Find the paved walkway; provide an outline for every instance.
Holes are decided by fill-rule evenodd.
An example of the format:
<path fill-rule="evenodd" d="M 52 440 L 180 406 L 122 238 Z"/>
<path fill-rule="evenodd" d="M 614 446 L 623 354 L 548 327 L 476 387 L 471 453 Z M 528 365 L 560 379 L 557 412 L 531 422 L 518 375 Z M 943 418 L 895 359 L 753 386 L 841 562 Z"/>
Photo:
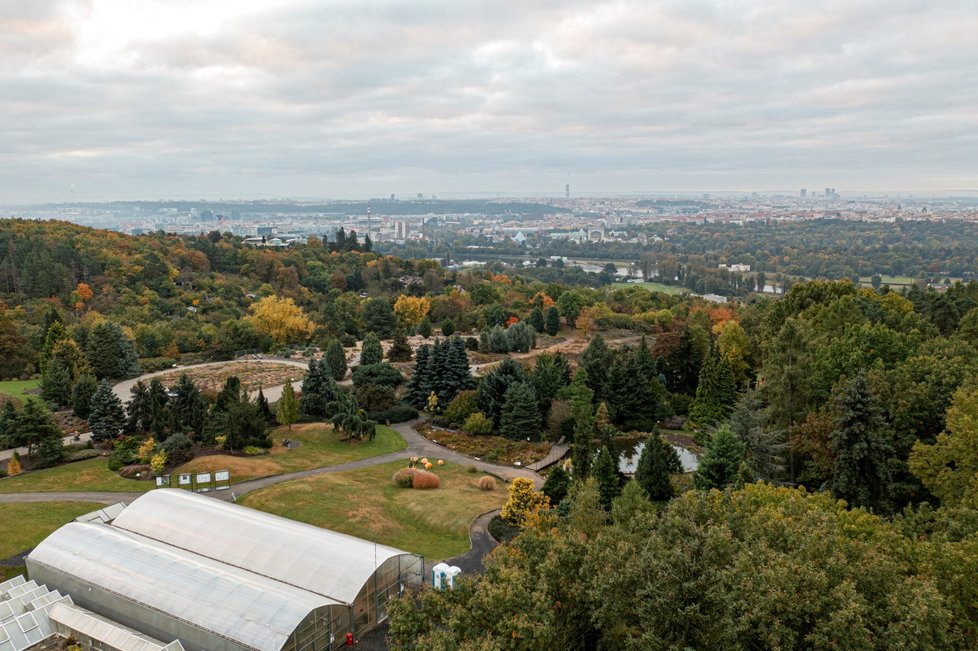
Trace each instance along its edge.
<path fill-rule="evenodd" d="M 79 440 L 76 441 L 72 436 L 67 436 L 63 438 L 63 446 L 82 445 L 88 442 L 91 438 L 91 432 L 87 432 L 79 435 Z M 13 452 L 17 451 L 22 457 L 28 454 L 28 447 L 21 447 L 14 449 L 8 449 L 0 451 L 0 462 L 8 460 L 13 456 Z"/>
<path fill-rule="evenodd" d="M 462 465 L 472 465 L 483 472 L 490 473 L 509 480 L 519 477 L 531 479 L 537 488 L 543 487 L 543 479 L 535 473 L 525 468 L 508 467 L 479 461 L 436 444 L 423 437 L 414 429 L 414 425 L 421 423 L 425 419 L 419 419 L 392 426 L 408 443 L 407 449 L 378 456 L 365 458 L 342 464 L 287 473 L 250 480 L 233 485 L 228 491 L 206 493 L 212 497 L 225 500 L 235 500 L 250 492 L 288 481 L 313 476 L 347 471 L 405 459 L 412 456 L 425 456 L 447 460 Z M 133 500 L 143 493 L 119 492 L 41 492 L 37 493 L 16 493 L 0 494 L 0 502 L 85 501 L 108 503 Z"/>

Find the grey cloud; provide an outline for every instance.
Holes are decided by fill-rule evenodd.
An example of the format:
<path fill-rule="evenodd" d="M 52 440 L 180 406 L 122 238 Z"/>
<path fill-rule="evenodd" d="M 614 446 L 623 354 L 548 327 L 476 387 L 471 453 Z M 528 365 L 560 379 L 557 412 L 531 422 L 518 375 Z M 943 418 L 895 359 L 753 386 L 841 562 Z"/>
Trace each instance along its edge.
<path fill-rule="evenodd" d="M 978 119 L 978 11 L 970 0 L 921 3 L 910 0 L 672 0 L 657 2 L 420 2 L 352 0 L 341 2 L 271 2 L 261 11 L 230 12 L 214 30 L 191 25 L 162 34 L 116 33 L 119 50 L 96 66 L 86 60 L 86 21 L 99 6 L 73 3 L 12 3 L 23 9 L 0 8 L 5 30 L 0 37 L 0 198 L 6 202 L 60 198 L 67 183 L 79 183 L 82 198 L 265 195 L 365 196 L 389 193 L 498 190 L 554 192 L 572 172 L 577 188 L 599 191 L 725 189 L 822 184 L 836 187 L 954 189 L 976 176 Z"/>

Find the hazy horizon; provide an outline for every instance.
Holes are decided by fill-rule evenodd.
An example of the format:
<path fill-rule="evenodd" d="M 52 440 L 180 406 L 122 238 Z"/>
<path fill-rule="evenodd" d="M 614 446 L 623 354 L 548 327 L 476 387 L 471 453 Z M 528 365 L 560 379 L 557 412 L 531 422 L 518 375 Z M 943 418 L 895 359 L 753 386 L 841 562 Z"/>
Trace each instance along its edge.
<path fill-rule="evenodd" d="M 649 2 L 457 2 L 210 0 L 41 0 L 0 5 L 0 113 L 4 118 L 4 142 L 0 149 L 0 204 L 123 201 L 314 198 L 425 197 L 561 197 L 568 182 L 573 196 L 630 196 L 820 192 L 830 186 L 844 195 L 967 195 L 978 192 L 978 12 L 972 0 L 923 4 L 909 0 L 817 0 L 806 3 L 783 0 L 673 0 Z"/>

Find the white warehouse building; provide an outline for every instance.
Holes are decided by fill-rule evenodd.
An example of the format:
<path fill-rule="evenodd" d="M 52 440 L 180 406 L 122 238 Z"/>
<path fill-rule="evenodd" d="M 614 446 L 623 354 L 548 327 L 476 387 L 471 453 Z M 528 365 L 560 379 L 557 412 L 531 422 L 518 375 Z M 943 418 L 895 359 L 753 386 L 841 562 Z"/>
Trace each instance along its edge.
<path fill-rule="evenodd" d="M 386 603 L 409 587 L 420 586 L 424 578 L 424 559 L 418 555 L 181 490 L 161 489 L 150 492 L 107 517 L 82 519 L 59 528 L 32 551 L 26 562 L 31 581 L 70 597 L 76 605 L 121 627 L 167 643 L 179 642 L 186 651 L 318 651 L 341 647 L 348 632 L 358 636 L 386 618 Z M 89 648 L 105 648 L 93 640 Z"/>

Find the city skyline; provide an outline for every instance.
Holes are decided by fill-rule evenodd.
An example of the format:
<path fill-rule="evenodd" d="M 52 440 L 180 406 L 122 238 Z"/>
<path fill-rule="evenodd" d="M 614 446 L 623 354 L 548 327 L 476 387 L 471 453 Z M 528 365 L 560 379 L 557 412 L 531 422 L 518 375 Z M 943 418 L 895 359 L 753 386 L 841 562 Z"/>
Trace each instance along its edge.
<path fill-rule="evenodd" d="M 0 204 L 150 199 L 323 197 L 349 199 L 383 196 L 563 196 L 567 182 L 574 196 L 815 191 L 831 186 L 841 193 L 970 194 L 978 189 L 978 48 L 978 10 L 967 0 L 951 0 L 926 6 L 907 1 L 655 2 L 488 3 L 384 2 L 178 2 L 36 1 L 0 8 L 6 28 L 0 38 L 0 115 L 4 116 L 5 143 L 0 149 Z"/>

